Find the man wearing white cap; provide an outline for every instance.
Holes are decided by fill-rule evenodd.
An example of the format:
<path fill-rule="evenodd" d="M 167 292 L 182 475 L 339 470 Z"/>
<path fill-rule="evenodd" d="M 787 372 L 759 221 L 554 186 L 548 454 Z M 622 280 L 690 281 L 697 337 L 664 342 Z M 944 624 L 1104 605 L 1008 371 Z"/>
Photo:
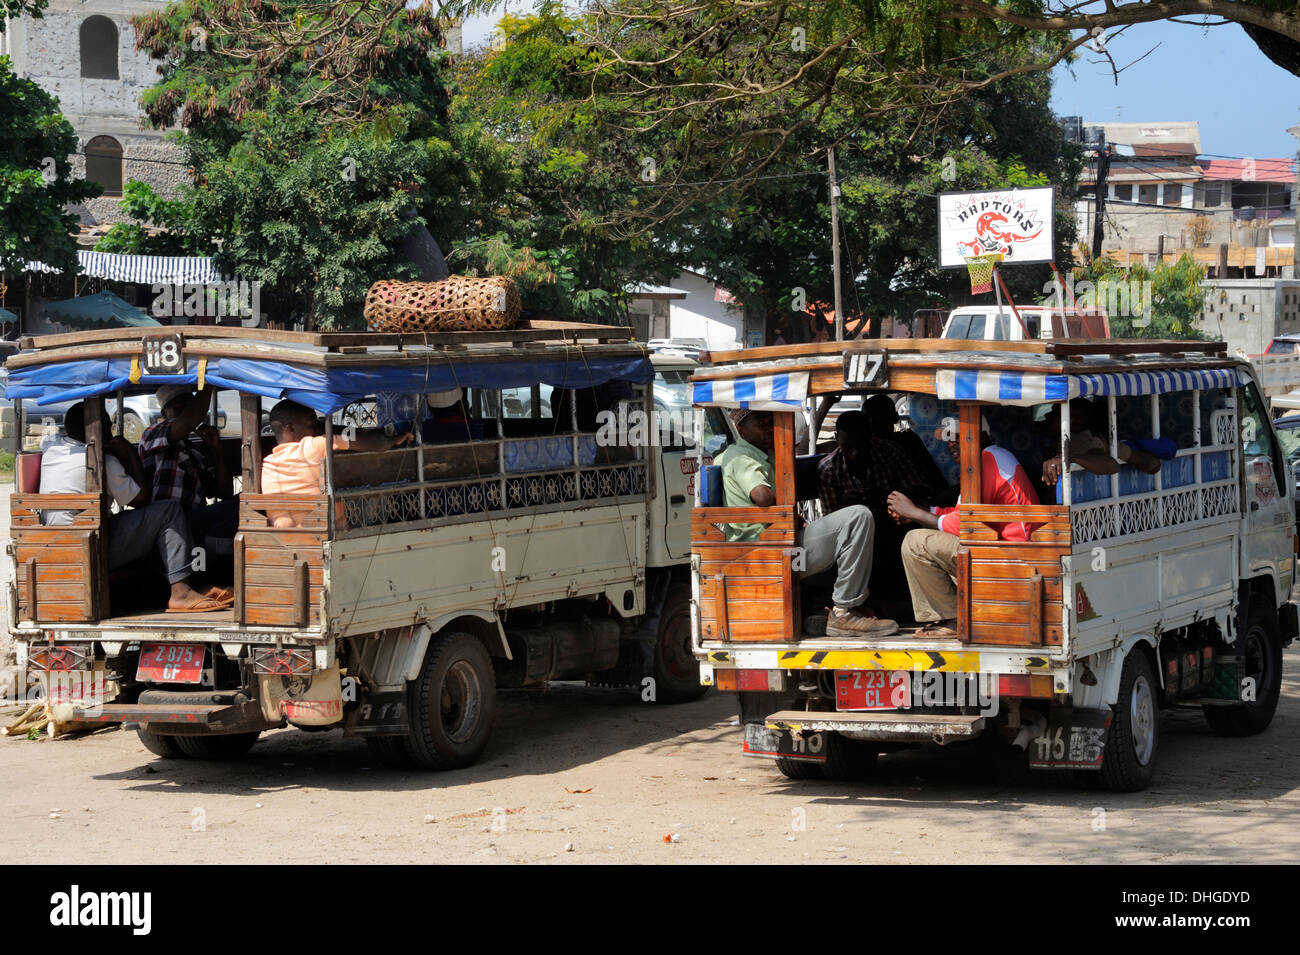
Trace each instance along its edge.
<path fill-rule="evenodd" d="M 207 387 L 196 393 L 187 385 L 164 385 L 155 393 L 162 412 L 162 419 L 145 430 L 139 443 L 139 452 L 152 485 L 152 500 L 178 500 L 188 515 L 194 539 L 214 554 L 230 554 L 238 517 L 238 498 L 233 493 L 232 476 L 221 453 L 219 433 L 215 427 L 201 425 L 210 407 L 214 389 Z M 220 503 L 208 505 L 207 498 L 218 498 Z"/>

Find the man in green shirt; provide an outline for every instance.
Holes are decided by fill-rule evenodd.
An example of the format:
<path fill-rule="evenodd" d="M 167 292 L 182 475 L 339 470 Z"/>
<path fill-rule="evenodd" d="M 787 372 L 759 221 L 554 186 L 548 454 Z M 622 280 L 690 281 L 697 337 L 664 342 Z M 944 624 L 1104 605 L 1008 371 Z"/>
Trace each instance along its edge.
<path fill-rule="evenodd" d="M 872 563 L 875 521 L 869 507 L 853 504 L 806 525 L 797 538 L 804 557 L 804 573 L 815 574 L 835 566 L 837 575 L 833 595 L 834 605 L 827 619 L 826 634 L 832 637 L 884 636 L 898 631 L 897 622 L 878 618 L 865 606 Z M 740 440 L 726 448 L 714 462 L 722 468 L 724 496 L 726 507 L 775 506 L 774 421 L 772 412 L 736 409 L 731 412 Z M 732 541 L 757 541 L 765 523 L 741 523 L 727 525 L 726 538 Z"/>

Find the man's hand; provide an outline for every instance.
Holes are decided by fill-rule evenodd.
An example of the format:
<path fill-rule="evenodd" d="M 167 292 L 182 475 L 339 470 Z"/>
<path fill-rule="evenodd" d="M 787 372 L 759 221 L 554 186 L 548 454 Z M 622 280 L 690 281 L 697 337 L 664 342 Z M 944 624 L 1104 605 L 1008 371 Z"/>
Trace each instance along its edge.
<path fill-rule="evenodd" d="M 220 442 L 221 438 L 220 433 L 216 428 L 210 425 L 205 425 L 196 429 L 195 433 L 204 445 L 214 452 L 220 452 Z"/>
<path fill-rule="evenodd" d="M 1044 461 L 1042 472 L 1042 480 L 1045 485 L 1050 488 L 1055 486 L 1060 476 L 1062 461 L 1059 455 Z"/>
<path fill-rule="evenodd" d="M 398 435 L 393 440 L 392 447 L 394 447 L 413 442 L 415 436 L 413 432 L 408 431 Z"/>
<path fill-rule="evenodd" d="M 120 461 L 125 467 L 128 461 L 134 458 L 138 460 L 138 456 L 134 447 L 127 439 L 119 435 L 109 439 L 105 446 L 105 451 Z"/>
<path fill-rule="evenodd" d="M 899 523 L 916 520 L 918 514 L 925 513 L 912 502 L 906 495 L 899 491 L 892 491 L 886 499 L 888 513 Z"/>

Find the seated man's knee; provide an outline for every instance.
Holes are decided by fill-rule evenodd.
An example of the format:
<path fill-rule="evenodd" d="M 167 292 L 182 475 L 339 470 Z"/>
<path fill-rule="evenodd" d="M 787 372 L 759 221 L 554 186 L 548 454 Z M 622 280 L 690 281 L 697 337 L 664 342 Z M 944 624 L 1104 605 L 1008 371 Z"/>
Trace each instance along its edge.
<path fill-rule="evenodd" d="M 847 520 L 854 524 L 859 524 L 869 529 L 874 526 L 875 519 L 870 509 L 864 505 L 856 504 L 858 505 L 849 505 L 841 510 Z"/>

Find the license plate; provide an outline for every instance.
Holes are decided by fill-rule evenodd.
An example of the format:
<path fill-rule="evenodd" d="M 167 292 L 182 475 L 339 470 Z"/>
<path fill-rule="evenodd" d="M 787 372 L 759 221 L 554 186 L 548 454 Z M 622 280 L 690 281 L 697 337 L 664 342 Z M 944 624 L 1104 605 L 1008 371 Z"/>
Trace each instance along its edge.
<path fill-rule="evenodd" d="M 201 683 L 206 649 L 201 645 L 179 644 L 146 644 L 142 650 L 136 676 L 137 680 L 148 682 L 175 683 Z"/>
<path fill-rule="evenodd" d="M 751 722 L 744 725 L 744 754 L 774 757 L 788 756 L 819 761 L 824 761 L 826 757 L 826 733 L 804 733 L 798 736 L 786 730 L 774 730 L 766 728 L 763 723 Z"/>
<path fill-rule="evenodd" d="M 862 670 L 836 670 L 836 709 L 842 711 L 910 709 L 910 671 Z"/>

